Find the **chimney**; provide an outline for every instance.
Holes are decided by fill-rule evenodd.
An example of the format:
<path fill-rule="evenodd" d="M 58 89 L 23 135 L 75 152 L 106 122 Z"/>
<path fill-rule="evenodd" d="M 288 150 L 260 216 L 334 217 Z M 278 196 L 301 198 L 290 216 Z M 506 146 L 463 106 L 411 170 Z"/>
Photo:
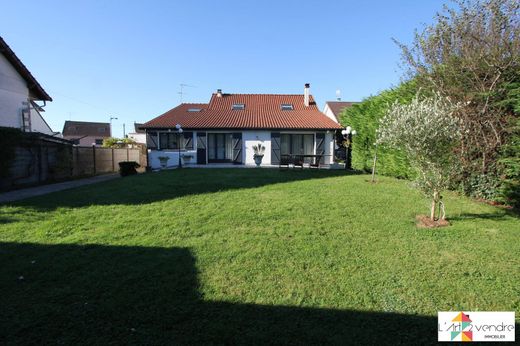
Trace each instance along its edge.
<path fill-rule="evenodd" d="M 217 89 L 217 94 L 216 92 L 217 97 L 222 97 L 222 90 L 221 89 Z"/>
<path fill-rule="evenodd" d="M 310 101 L 310 97 L 309 92 L 310 84 L 308 83 L 306 83 L 304 89 L 304 104 L 307 108 L 309 105 Z"/>

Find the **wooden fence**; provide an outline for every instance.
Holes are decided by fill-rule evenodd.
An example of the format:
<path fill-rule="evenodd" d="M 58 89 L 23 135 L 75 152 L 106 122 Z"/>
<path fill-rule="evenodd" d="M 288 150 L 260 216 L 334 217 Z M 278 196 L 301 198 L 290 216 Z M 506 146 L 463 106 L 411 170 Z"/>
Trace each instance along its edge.
<path fill-rule="evenodd" d="M 135 161 L 141 165 L 140 171 L 144 171 L 147 164 L 146 147 L 138 146 L 131 148 L 117 148 L 81 147 L 73 146 L 71 142 L 62 139 L 40 134 L 24 134 L 23 140 L 14 147 L 14 159 L 9 164 L 8 174 L 0 177 L 0 190 L 9 190 L 14 188 L 67 180 L 78 177 L 115 172 L 119 172 L 119 161 Z"/>
<path fill-rule="evenodd" d="M 73 169 L 73 176 L 92 175 L 119 171 L 119 162 L 126 161 L 134 161 L 140 164 L 142 169 L 144 169 L 146 165 L 146 151 L 143 147 L 129 148 L 112 148 L 88 147 L 79 147 L 75 146 L 72 151 L 72 156 L 74 164 Z"/>

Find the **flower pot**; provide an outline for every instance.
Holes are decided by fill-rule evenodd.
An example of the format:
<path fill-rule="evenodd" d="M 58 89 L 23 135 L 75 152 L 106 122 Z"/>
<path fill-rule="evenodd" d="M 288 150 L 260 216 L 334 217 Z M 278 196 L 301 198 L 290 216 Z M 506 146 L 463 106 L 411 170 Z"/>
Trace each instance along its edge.
<path fill-rule="evenodd" d="M 166 167 L 167 169 L 167 163 L 169 159 L 170 158 L 159 158 L 161 168 L 165 169 Z"/>
<path fill-rule="evenodd" d="M 260 166 L 264 155 L 254 155 L 254 160 L 257 167 L 259 167 Z"/>

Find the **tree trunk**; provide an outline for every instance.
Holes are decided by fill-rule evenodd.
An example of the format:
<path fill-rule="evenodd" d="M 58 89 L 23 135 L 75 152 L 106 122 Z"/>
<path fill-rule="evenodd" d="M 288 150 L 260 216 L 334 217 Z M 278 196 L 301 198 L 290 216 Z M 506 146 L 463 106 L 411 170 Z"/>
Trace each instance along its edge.
<path fill-rule="evenodd" d="M 435 221 L 435 212 L 438 199 L 439 195 L 440 194 L 436 191 L 434 191 L 433 196 L 431 207 L 431 211 L 430 218 L 432 221 Z"/>
<path fill-rule="evenodd" d="M 374 183 L 375 181 L 375 174 L 377 158 L 377 152 L 376 152 L 374 157 L 372 171 L 372 177 L 371 182 Z"/>

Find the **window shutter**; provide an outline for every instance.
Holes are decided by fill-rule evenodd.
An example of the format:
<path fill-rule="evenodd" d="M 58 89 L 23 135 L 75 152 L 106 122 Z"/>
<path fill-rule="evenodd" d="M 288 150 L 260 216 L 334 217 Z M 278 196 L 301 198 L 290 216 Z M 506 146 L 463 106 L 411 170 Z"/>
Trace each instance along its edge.
<path fill-rule="evenodd" d="M 147 146 L 149 149 L 156 149 L 157 147 L 157 142 L 156 144 L 157 137 L 157 133 L 155 132 L 146 132 L 146 136 Z"/>
<path fill-rule="evenodd" d="M 233 139 L 232 143 L 233 151 L 233 164 L 242 164 L 242 133 L 233 133 Z"/>
<path fill-rule="evenodd" d="M 191 132 L 185 132 L 183 133 L 184 141 L 184 149 L 187 150 L 192 150 L 193 148 L 193 133 Z"/>
<path fill-rule="evenodd" d="M 280 133 L 278 132 L 272 132 L 271 135 L 271 164 L 274 165 L 278 165 L 280 162 Z"/>
<path fill-rule="evenodd" d="M 321 132 L 317 132 L 319 133 L 316 133 L 316 155 L 321 155 L 325 155 L 325 149 L 324 151 L 325 145 L 325 133 Z M 322 156 L 322 158 L 320 160 L 320 164 L 323 164 L 324 162 L 324 157 Z"/>
<path fill-rule="evenodd" d="M 205 132 L 197 132 L 197 164 L 207 164 L 206 157 L 207 137 Z"/>

